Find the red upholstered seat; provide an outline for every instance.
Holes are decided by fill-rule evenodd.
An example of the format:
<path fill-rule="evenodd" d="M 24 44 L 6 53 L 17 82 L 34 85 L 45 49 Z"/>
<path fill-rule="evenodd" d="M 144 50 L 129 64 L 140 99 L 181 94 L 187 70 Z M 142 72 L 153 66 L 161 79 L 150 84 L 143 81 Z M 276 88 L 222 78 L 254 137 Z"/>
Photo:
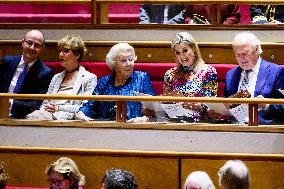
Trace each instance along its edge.
<path fill-rule="evenodd" d="M 0 22 L 5 23 L 90 23 L 91 21 L 90 7 L 89 4 L 16 4 L 10 3 L 12 4 L 6 4 L 2 3 L 0 6 Z"/>
<path fill-rule="evenodd" d="M 176 65 L 175 63 L 135 63 L 135 65 L 134 69 L 138 71 L 143 71 L 148 73 L 152 82 L 152 83 L 157 95 L 158 95 L 162 94 L 163 80 L 163 79 L 165 72 Z M 218 80 L 218 96 L 222 98 L 224 90 L 224 85 L 227 71 L 228 71 L 236 66 L 237 65 L 229 64 L 209 64 L 216 68 Z M 86 68 L 86 70 L 87 70 L 97 75 L 98 78 L 100 78 L 111 73 L 112 72 L 105 62 L 83 62 L 80 64 Z M 57 73 L 63 70 L 60 66 L 58 62 L 47 62 L 46 64 L 53 69 L 54 73 Z"/>
<path fill-rule="evenodd" d="M 5 189 L 50 189 L 48 188 L 43 188 L 35 187 L 21 186 L 22 187 L 16 186 L 6 186 Z"/>
<path fill-rule="evenodd" d="M 91 19 L 90 14 L 64 14 L 64 17 L 63 14 L 1 14 L 0 12 L 0 22 L 5 23 L 90 23 Z"/>
<path fill-rule="evenodd" d="M 0 3 L 0 22 L 5 23 L 91 23 L 91 11 L 90 4 L 71 4 L 54 4 L 50 3 L 44 4 L 30 4 L 22 3 L 24 4 L 10 3 Z M 139 23 L 139 14 L 140 4 L 109 4 L 109 22 L 114 23 Z"/>
<path fill-rule="evenodd" d="M 109 22 L 112 23 L 138 23 L 139 21 L 139 14 L 141 5 L 139 4 L 110 4 L 109 7 Z"/>
<path fill-rule="evenodd" d="M 250 5 L 248 4 L 241 4 L 239 5 L 240 13 L 240 24 L 250 24 L 252 23 L 250 15 Z"/>

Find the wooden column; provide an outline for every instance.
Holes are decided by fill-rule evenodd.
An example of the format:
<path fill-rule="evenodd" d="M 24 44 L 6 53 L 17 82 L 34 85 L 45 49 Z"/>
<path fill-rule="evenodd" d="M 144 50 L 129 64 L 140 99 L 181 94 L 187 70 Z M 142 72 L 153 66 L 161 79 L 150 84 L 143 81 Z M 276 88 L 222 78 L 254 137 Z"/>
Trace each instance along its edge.
<path fill-rule="evenodd" d="M 9 98 L 5 98 L 4 97 L 0 98 L 0 119 L 7 119 L 9 116 L 9 108 L 10 104 L 9 103 Z"/>
<path fill-rule="evenodd" d="M 116 121 L 119 122 L 126 122 L 126 102 L 124 101 L 117 101 L 116 104 L 117 107 L 116 112 Z"/>
<path fill-rule="evenodd" d="M 258 126 L 258 104 L 249 104 L 249 124 L 247 125 L 252 126 Z"/>

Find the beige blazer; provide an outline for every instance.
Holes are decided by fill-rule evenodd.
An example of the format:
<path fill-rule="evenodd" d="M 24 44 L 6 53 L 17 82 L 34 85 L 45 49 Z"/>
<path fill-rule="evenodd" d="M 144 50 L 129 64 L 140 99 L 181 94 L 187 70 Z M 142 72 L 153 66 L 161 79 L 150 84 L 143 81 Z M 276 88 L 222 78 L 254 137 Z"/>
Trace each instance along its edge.
<path fill-rule="evenodd" d="M 96 75 L 85 70 L 85 69 L 82 65 L 81 67 L 80 65 L 78 74 L 74 84 L 74 89 L 73 87 L 72 95 L 91 95 L 93 91 L 97 84 L 97 77 Z M 48 91 L 46 94 L 57 94 L 65 76 L 65 71 L 62 72 L 57 74 L 53 77 L 49 86 Z M 63 105 L 59 105 L 59 111 L 67 112 L 72 113 L 76 113 L 79 109 L 83 102 L 82 100 L 70 100 L 70 103 Z M 44 100 L 41 109 L 47 104 L 51 102 L 50 100 Z"/>

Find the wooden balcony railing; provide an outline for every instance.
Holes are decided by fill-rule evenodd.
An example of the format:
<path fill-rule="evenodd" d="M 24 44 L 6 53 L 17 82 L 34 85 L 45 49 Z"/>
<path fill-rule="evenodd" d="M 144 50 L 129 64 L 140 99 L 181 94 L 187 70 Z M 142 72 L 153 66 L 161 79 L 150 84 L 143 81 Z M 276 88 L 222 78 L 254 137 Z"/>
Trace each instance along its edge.
<path fill-rule="evenodd" d="M 14 94 L 0 93 L 0 119 L 7 119 L 9 116 L 9 99 L 35 99 L 39 100 L 50 99 L 57 99 L 80 100 L 86 100 L 109 101 L 116 101 L 117 106 L 116 119 L 117 122 L 126 122 L 126 101 L 144 101 L 175 102 L 187 102 L 210 103 L 217 103 L 240 104 L 248 104 L 249 108 L 249 121 L 248 126 L 258 126 L 258 104 L 284 104 L 284 99 L 275 99 L 243 98 L 230 98 L 208 97 L 178 97 L 158 96 L 128 96 L 106 95 L 61 95 L 39 94 Z"/>

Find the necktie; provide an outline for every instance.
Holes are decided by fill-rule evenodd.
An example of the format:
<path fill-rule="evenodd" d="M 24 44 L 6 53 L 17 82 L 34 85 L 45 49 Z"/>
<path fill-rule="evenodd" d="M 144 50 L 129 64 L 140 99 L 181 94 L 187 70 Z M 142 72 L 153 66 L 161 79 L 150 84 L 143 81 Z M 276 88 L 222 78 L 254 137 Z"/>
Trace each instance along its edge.
<path fill-rule="evenodd" d="M 249 78 L 248 77 L 249 73 L 253 70 L 245 70 L 244 77 L 240 87 L 240 91 L 243 91 L 248 90 L 249 84 Z"/>
<path fill-rule="evenodd" d="M 19 93 L 20 90 L 24 80 L 28 72 L 28 64 L 24 63 L 24 67 L 22 72 L 21 72 L 19 76 L 15 87 L 13 93 Z"/>

